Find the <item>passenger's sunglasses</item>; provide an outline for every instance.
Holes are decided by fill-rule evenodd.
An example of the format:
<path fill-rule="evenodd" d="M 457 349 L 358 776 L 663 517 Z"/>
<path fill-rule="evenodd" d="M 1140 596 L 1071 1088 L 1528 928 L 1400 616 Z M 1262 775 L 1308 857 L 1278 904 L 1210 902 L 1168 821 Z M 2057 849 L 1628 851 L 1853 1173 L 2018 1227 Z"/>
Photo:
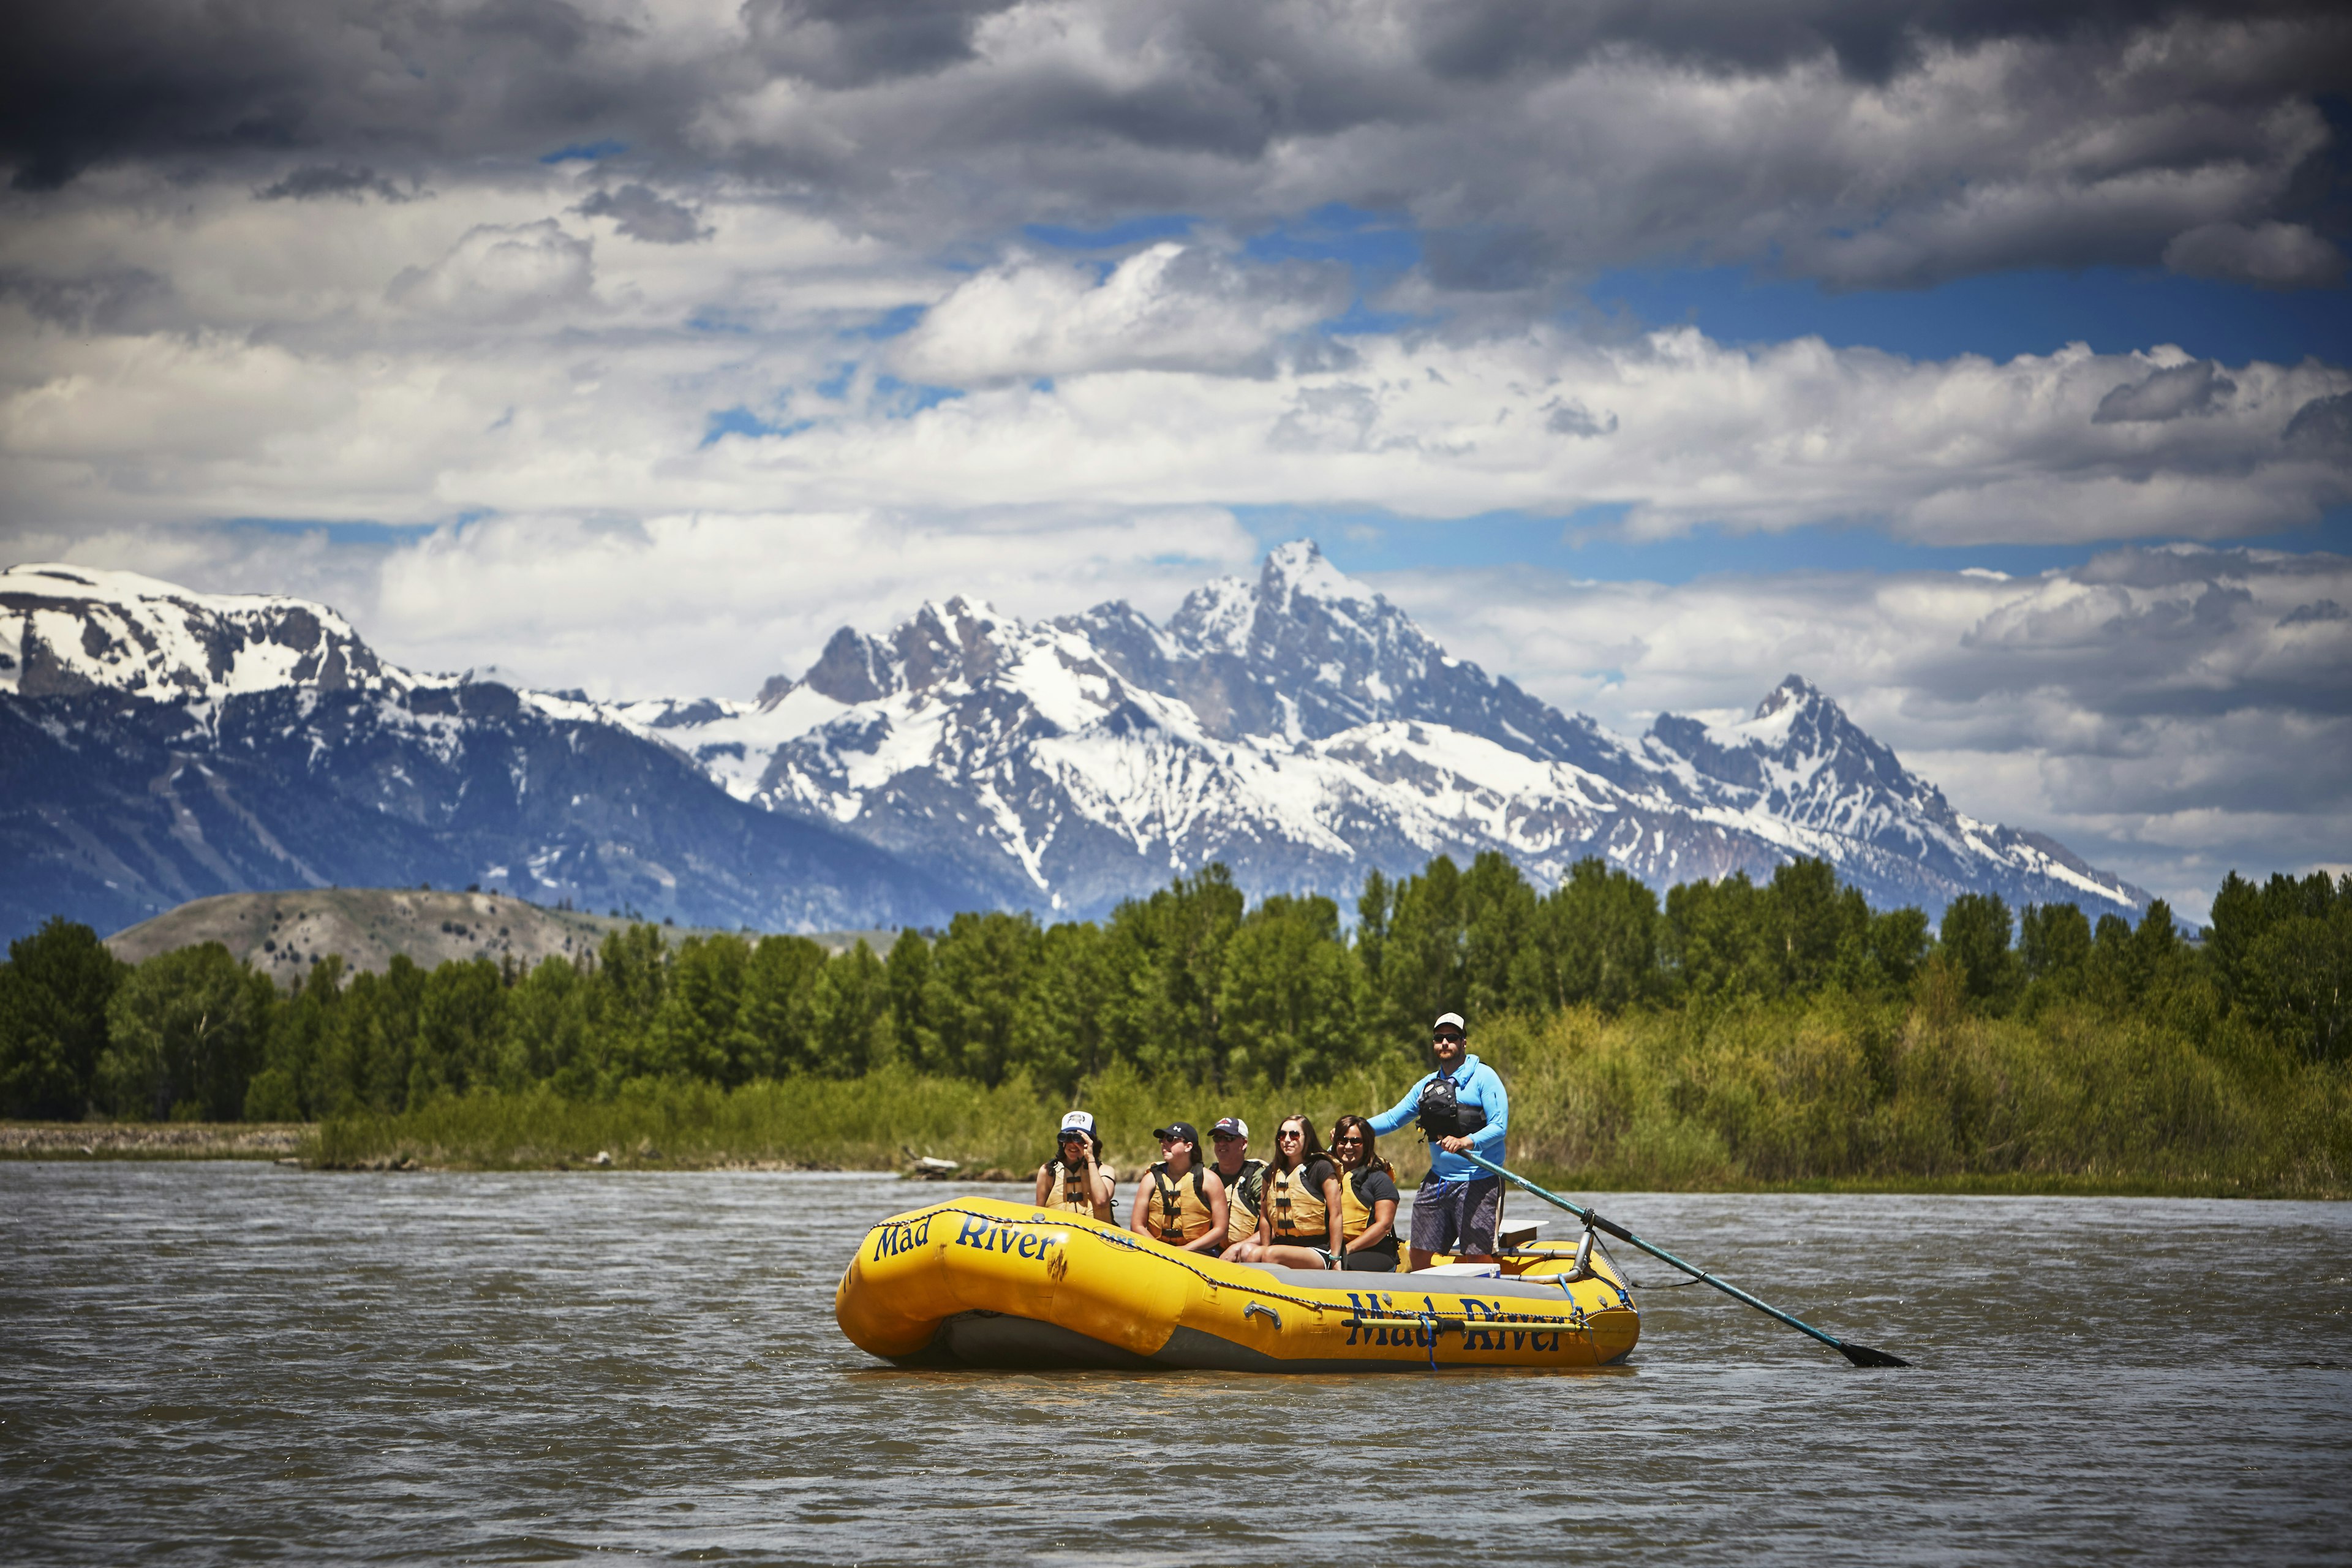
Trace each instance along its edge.
<path fill-rule="evenodd" d="M 1221 1132 L 1211 1135 L 1213 1142 L 1221 1143 L 1241 1141 L 1239 1133 Z"/>
<path fill-rule="evenodd" d="M 1295 1141 L 1303 1139 L 1305 1133 L 1297 1130 L 1285 1130 L 1278 1132 L 1277 1137 L 1279 1141 Z"/>
<path fill-rule="evenodd" d="M 1362 1146 L 1365 1141 L 1361 1137 L 1352 1136 L 1343 1136 L 1334 1140 L 1334 1147 L 1355 1146 Z"/>

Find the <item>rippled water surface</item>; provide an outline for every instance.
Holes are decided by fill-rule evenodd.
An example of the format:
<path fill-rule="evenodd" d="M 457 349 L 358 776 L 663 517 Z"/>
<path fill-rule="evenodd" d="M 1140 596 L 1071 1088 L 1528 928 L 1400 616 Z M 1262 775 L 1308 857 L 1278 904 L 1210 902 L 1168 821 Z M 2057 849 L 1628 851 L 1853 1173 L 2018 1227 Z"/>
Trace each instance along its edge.
<path fill-rule="evenodd" d="M 1646 1561 L 2352 1561 L 2352 1205 L 1881 1197 L 1612 1195 L 1603 1211 L 1801 1315 L 1917 1362 L 1911 1371 L 1865 1372 L 1704 1288 L 1642 1291 L 1645 1333 L 1631 1366 L 1607 1373 L 1273 1378 L 1210 1374 L 902 1374 L 858 1353 L 833 1324 L 832 1289 L 868 1223 L 942 1193 L 880 1178 L 761 1174 L 319 1174 L 239 1164 L 0 1164 L 0 1537 L 16 1561 L 563 1560 L 599 1552 L 688 1560 L 1120 1563 Z"/>

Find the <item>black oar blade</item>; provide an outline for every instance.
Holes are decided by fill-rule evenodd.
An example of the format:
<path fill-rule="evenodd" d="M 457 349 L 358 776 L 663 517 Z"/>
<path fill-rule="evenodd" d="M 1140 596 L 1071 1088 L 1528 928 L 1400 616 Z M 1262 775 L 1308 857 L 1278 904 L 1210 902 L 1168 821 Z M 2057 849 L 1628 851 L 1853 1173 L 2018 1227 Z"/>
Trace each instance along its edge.
<path fill-rule="evenodd" d="M 1896 1356 L 1866 1346 L 1841 1341 L 1836 1347 L 1853 1366 L 1869 1368 L 1890 1367 L 1909 1367 L 1912 1363 Z"/>

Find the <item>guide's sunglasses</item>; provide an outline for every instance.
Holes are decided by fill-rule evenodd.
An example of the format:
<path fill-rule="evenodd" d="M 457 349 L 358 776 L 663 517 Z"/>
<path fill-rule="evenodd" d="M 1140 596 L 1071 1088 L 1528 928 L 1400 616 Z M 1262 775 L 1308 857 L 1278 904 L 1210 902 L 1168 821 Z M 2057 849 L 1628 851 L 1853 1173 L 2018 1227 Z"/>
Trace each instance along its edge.
<path fill-rule="evenodd" d="M 1433 1043 L 1462 1043 L 1465 1037 L 1459 1031 L 1448 1029 L 1435 1032 L 1433 1037 Z"/>

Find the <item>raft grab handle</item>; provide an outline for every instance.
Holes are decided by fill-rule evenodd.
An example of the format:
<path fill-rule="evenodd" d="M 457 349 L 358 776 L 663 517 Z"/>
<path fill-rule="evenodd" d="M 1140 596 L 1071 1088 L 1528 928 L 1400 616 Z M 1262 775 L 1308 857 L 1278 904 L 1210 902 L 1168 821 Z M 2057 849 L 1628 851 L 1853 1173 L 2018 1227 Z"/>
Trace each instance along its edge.
<path fill-rule="evenodd" d="M 1271 1320 L 1276 1331 L 1280 1331 L 1282 1325 L 1278 1312 L 1272 1307 L 1258 1301 L 1251 1301 L 1245 1305 L 1243 1314 L 1244 1321 L 1253 1315 L 1261 1314 Z"/>

